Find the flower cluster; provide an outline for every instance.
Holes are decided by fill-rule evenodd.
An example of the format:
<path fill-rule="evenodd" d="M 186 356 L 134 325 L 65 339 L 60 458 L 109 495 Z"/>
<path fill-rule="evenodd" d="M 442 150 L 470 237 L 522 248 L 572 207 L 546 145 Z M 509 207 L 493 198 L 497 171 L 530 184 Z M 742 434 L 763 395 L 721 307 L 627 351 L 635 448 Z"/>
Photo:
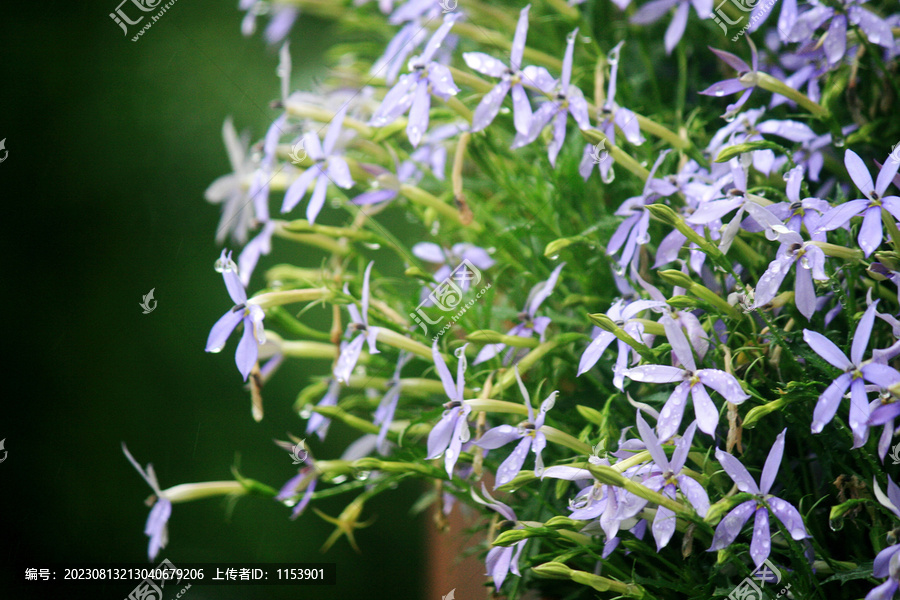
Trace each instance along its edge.
<path fill-rule="evenodd" d="M 245 34 L 252 33 L 257 14 L 272 13 L 265 37 L 273 44 L 284 38 L 307 8 L 322 17 L 371 24 L 389 41 L 381 55 L 347 31 L 341 40 L 347 57 L 318 90 L 290 92 L 290 53 L 284 46 L 278 71 L 284 86 L 271 126 L 254 153 L 227 120 L 223 133 L 233 173 L 214 182 L 206 196 L 224 209 L 215 238 L 243 246 L 236 264 L 225 249 L 217 263 L 234 306 L 212 326 L 206 349 L 218 353 L 239 328 L 236 361 L 260 420 L 265 381 L 279 369 L 303 369 L 306 361 L 327 361 L 331 375 L 302 389 L 294 406 L 318 444 L 336 419 L 361 433 L 338 460 L 307 459 L 278 491 L 239 476 L 240 489 L 270 496 L 299 514 L 321 494 L 358 493 L 335 523 L 351 543 L 366 501 L 411 475 L 435 482 L 434 505 L 442 515 L 464 502 L 493 523 L 484 542 L 486 576 L 513 598 L 557 578 L 560 597 L 723 597 L 756 568 L 775 564 L 789 578 L 792 597 L 893 597 L 900 585 L 900 491 L 887 469 L 900 462 L 900 427 L 900 175 L 900 12 L 890 0 L 782 0 L 778 23 L 766 23 L 771 4 L 744 12 L 695 0 L 552 2 L 531 5 L 425 2 L 294 2 L 243 2 Z M 159 497 L 147 525 L 151 557 L 165 541 L 172 498 L 128 455 Z M 748 34 L 728 51 L 693 43 L 727 44 L 727 23 Z M 292 264 L 291 246 L 313 250 L 305 264 Z M 270 197 L 281 194 L 281 219 L 270 217 Z M 310 191 L 305 220 L 289 216 Z M 365 472 L 365 488 L 347 478 Z"/>

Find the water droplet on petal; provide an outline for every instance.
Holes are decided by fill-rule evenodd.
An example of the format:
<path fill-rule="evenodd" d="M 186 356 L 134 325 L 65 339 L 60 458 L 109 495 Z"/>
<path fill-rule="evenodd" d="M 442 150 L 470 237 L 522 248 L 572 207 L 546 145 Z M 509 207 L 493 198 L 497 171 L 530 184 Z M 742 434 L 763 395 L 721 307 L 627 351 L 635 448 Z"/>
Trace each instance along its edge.
<path fill-rule="evenodd" d="M 833 138 L 833 145 L 837 148 L 842 148 L 845 146 L 846 140 L 843 136 L 837 136 Z"/>
<path fill-rule="evenodd" d="M 604 176 L 602 174 L 601 180 L 606 184 L 612 183 L 615 178 L 614 168 L 610 167 Z"/>
<path fill-rule="evenodd" d="M 382 247 L 379 243 L 369 243 L 367 242 L 362 244 L 365 247 L 372 250 L 378 250 Z"/>
<path fill-rule="evenodd" d="M 720 97 L 724 96 L 724 92 L 725 93 L 723 89 L 717 89 L 714 93 L 714 94 L 716 97 Z"/>
<path fill-rule="evenodd" d="M 308 419 L 312 416 L 313 412 L 313 406 L 310 404 L 305 404 L 299 412 L 299 416 L 303 419 Z"/>
<path fill-rule="evenodd" d="M 223 347 L 224 346 L 217 346 L 207 350 L 208 352 L 213 353 L 218 353 L 222 351 Z"/>
<path fill-rule="evenodd" d="M 371 476 L 371 471 L 363 470 L 358 470 L 353 473 L 355 479 L 361 481 L 365 481 Z"/>
<path fill-rule="evenodd" d="M 732 113 L 729 113 L 724 116 L 725 121 L 729 123 L 731 123 L 735 121 L 737 115 Z"/>

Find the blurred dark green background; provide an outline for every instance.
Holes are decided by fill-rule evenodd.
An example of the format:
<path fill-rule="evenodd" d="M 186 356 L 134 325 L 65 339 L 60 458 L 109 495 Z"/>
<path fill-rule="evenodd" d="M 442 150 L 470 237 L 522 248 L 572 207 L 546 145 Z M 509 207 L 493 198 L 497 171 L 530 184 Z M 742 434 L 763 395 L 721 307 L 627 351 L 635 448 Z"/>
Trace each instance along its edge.
<path fill-rule="evenodd" d="M 134 44 L 109 17 L 118 0 L 87 3 L 6 3 L 0 23 L 0 139 L 6 138 L 7 160 L 0 165 L 0 189 L 4 199 L 3 314 L 11 328 L 4 337 L 5 408 L 0 415 L 0 439 L 6 438 L 7 460 L 0 465 L 0 598 L 123 598 L 119 590 L 82 585 L 55 589 L 10 584 L 23 578 L 22 565 L 87 561 L 146 562 L 147 540 L 143 533 L 150 490 L 121 454 L 123 440 L 142 465 L 152 461 L 163 488 L 186 482 L 227 479 L 238 453 L 243 474 L 277 487 L 296 472 L 288 456 L 271 442 L 290 431 L 301 435 L 305 424 L 290 410 L 297 390 L 318 364 L 282 370 L 266 389 L 266 417 L 260 424 L 251 420 L 249 399 L 233 361 L 234 339 L 219 356 L 203 352 L 209 328 L 231 304 L 213 264 L 220 251 L 213 238 L 219 209 L 203 201 L 203 190 L 217 177 L 230 171 L 221 139 L 221 125 L 228 114 L 257 141 L 277 114 L 268 106 L 278 95 L 276 48 L 267 48 L 261 36 L 242 38 L 237 0 L 180 0 Z M 339 585 L 332 587 L 193 587 L 186 598 L 376 598 L 385 589 L 391 598 L 421 597 L 426 517 L 410 517 L 409 508 L 422 490 L 413 484 L 368 502 L 363 517 L 377 516 L 375 525 L 356 534 L 364 554 L 356 555 L 343 538 L 324 556 L 318 550 L 333 528 L 310 512 L 290 522 L 289 509 L 261 498 L 243 498 L 230 514 L 221 498 L 176 505 L 169 523 L 170 543 L 159 555 L 174 562 L 337 562 Z M 321 67 L 320 55 L 333 41 L 333 24 L 304 14 L 291 35 L 295 89 L 304 89 Z M 355 435 L 335 424 L 320 455 L 337 455 Z M 324 512 L 337 516 L 352 495 L 318 502 Z M 138 303 L 154 287 L 157 309 L 145 316 Z"/>

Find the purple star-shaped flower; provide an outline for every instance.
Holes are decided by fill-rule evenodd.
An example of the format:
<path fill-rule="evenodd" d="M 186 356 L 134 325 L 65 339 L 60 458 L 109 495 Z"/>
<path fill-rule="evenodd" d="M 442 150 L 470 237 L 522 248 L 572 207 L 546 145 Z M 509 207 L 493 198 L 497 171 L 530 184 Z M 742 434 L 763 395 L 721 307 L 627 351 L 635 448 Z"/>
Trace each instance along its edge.
<path fill-rule="evenodd" d="M 165 546 L 168 540 L 167 523 L 171 514 L 172 504 L 160 489 L 152 464 L 148 464 L 146 470 L 142 469 L 138 462 L 132 456 L 123 441 L 122 448 L 128 460 L 152 489 L 157 497 L 146 522 L 144 534 L 149 537 L 148 556 L 150 560 L 154 560 L 159 550 Z"/>
<path fill-rule="evenodd" d="M 274 499 L 281 502 L 287 501 L 303 489 L 304 493 L 300 501 L 295 504 L 292 511 L 291 519 L 295 519 L 301 515 L 311 500 L 318 481 L 319 473 L 311 453 L 308 452 L 303 467 L 298 470 L 298 474 L 287 481 L 282 487 Z M 286 450 L 291 452 L 293 447 L 289 446 L 282 446 Z"/>
<path fill-rule="evenodd" d="M 245 289 L 237 273 L 237 267 L 231 258 L 231 253 L 223 249 L 216 268 L 222 272 L 226 287 L 231 298 L 235 302 L 235 306 L 221 317 L 211 329 L 206 346 L 206 352 L 217 353 L 222 350 L 229 336 L 239 323 L 243 323 L 244 329 L 241 339 L 237 347 L 235 358 L 237 366 L 246 382 L 252 367 L 256 364 L 259 352 L 259 345 L 266 342 L 263 324 L 265 313 L 259 306 L 248 301 Z"/>
<path fill-rule="evenodd" d="M 892 600 L 900 587 L 900 543 L 884 549 L 876 556 L 873 566 L 873 577 L 888 577 L 887 580 L 869 592 L 865 600 Z M 886 496 L 878 484 L 877 478 L 873 478 L 873 490 L 879 503 L 900 519 L 900 487 L 889 478 L 887 479 L 888 485 L 888 492 Z"/>
<path fill-rule="evenodd" d="M 808 319 L 815 313 L 817 301 L 813 279 L 827 282 L 828 278 L 824 271 L 825 257 L 822 249 L 810 242 L 805 242 L 799 234 L 786 228 L 773 213 L 752 202 L 748 202 L 746 207 L 751 216 L 766 228 L 767 237 L 781 242 L 778 254 L 761 277 L 755 288 L 755 299 L 753 308 L 758 308 L 767 304 L 774 298 L 791 267 L 795 265 L 795 303 L 799 311 Z"/>
<path fill-rule="evenodd" d="M 353 186 L 353 181 L 347 164 L 343 157 L 335 152 L 335 144 L 340 136 L 342 125 L 347 108 L 346 104 L 335 116 L 328 128 L 323 146 L 314 132 L 307 133 L 303 138 L 303 145 L 309 158 L 317 162 L 301 174 L 286 190 L 281 212 L 286 213 L 293 209 L 302 199 L 310 185 L 315 181 L 315 186 L 306 211 L 307 220 L 313 224 L 325 202 L 328 183 L 332 182 L 342 188 L 347 189 Z"/>
<path fill-rule="evenodd" d="M 575 39 L 578 28 L 567 37 L 567 46 L 563 62 L 561 79 L 555 95 L 554 99 L 544 102 L 532 116 L 531 125 L 527 133 L 518 132 L 512 144 L 512 150 L 521 147 L 534 141 L 546 125 L 552 121 L 553 131 L 553 138 L 548 148 L 548 154 L 551 165 L 555 166 L 556 159 L 565 139 L 567 114 L 571 114 L 581 130 L 590 128 L 588 105 L 581 91 L 576 87 L 570 85 Z"/>
<path fill-rule="evenodd" d="M 521 576 L 518 567 L 518 561 L 527 539 L 524 539 L 508 547 L 498 546 L 491 548 L 485 560 L 487 572 L 493 579 L 497 592 L 510 571 L 517 576 Z M 506 519 L 515 524 L 518 520 L 513 510 L 505 504 L 494 499 L 487 491 L 482 482 L 482 493 L 487 500 L 479 498 L 472 489 L 471 493 L 472 498 L 478 503 L 493 509 Z M 521 529 L 522 525 L 517 525 L 514 529 Z"/>
<path fill-rule="evenodd" d="M 883 234 L 881 210 L 883 208 L 900 220 L 900 197 L 895 195 L 885 196 L 885 192 L 897 173 L 900 162 L 888 159 L 881 168 L 874 185 L 869 171 L 860 157 L 854 152 L 848 149 L 845 154 L 845 165 L 850 176 L 856 186 L 867 198 L 850 200 L 828 211 L 819 222 L 819 231 L 830 231 L 843 226 L 854 216 L 863 215 L 863 222 L 858 235 L 858 242 L 867 257 L 882 243 Z"/>
<path fill-rule="evenodd" d="M 373 262 L 370 262 L 365 271 L 361 299 L 361 313 L 354 304 L 348 304 L 348 310 L 351 316 L 351 323 L 348 324 L 347 333 L 348 338 L 355 332 L 359 333 L 347 346 L 343 348 L 334 369 L 334 376 L 340 383 L 346 383 L 361 354 L 364 342 L 367 342 L 370 354 L 375 354 L 380 352 L 375 346 L 378 328 L 369 325 L 368 320 L 369 292 L 369 281 Z M 346 286 L 344 292 L 348 293 Z"/>
<path fill-rule="evenodd" d="M 465 372 L 467 365 L 465 354 L 466 344 L 454 352 L 459 360 L 456 383 L 437 347 L 435 340 L 432 351 L 435 366 L 450 402 L 444 405 L 446 409 L 438 423 L 434 426 L 429 434 L 427 444 L 427 459 L 435 459 L 444 453 L 446 472 L 452 479 L 452 472 L 464 444 L 469 441 L 470 435 L 467 420 L 471 409 L 470 405 L 464 402 Z"/>
<path fill-rule="evenodd" d="M 756 567 L 760 566 L 770 554 L 771 540 L 769 521 L 770 511 L 780 520 L 794 540 L 799 540 L 809 537 L 799 511 L 792 505 L 782 499 L 769 494 L 782 460 L 785 442 L 786 428 L 777 437 L 770 450 L 762 472 L 759 486 L 737 458 L 717 448 L 715 456 L 741 492 L 754 494 L 758 498 L 741 503 L 730 511 L 717 526 L 709 551 L 721 550 L 729 546 L 735 539 L 751 515 L 755 515 L 753 537 L 750 548 L 750 553 Z"/>
<path fill-rule="evenodd" d="M 557 282 L 561 269 L 567 264 L 563 262 L 553 270 L 549 278 L 544 282 L 537 284 L 532 290 L 525 308 L 519 315 L 520 323 L 508 331 L 507 335 L 531 338 L 536 331 L 543 342 L 545 330 L 552 320 L 548 317 L 535 317 L 536 313 L 541 304 L 552 292 Z M 501 352 L 507 345 L 500 343 L 485 345 L 478 354 L 473 364 L 479 364 L 492 358 Z M 505 360 L 510 360 L 513 354 L 509 354 Z"/>
<path fill-rule="evenodd" d="M 820 396 L 814 412 L 811 429 L 813 433 L 820 433 L 825 425 L 831 421 L 847 388 L 851 388 L 851 399 L 849 423 L 854 435 L 862 437 L 870 415 L 864 381 L 868 381 L 883 388 L 888 388 L 900 381 L 900 372 L 889 366 L 870 361 L 863 361 L 863 356 L 868 345 L 874 321 L 877 302 L 873 302 L 862 316 L 854 334 L 849 359 L 833 342 L 820 333 L 806 329 L 803 333 L 805 342 L 821 357 L 832 365 L 843 371 Z"/>
<path fill-rule="evenodd" d="M 757 83 L 758 55 L 754 44 L 747 38 L 751 48 L 751 62 L 752 66 L 747 64 L 744 60 L 731 53 L 710 47 L 711 51 L 724 62 L 736 70 L 739 77 L 721 81 L 700 92 L 700 94 L 718 97 L 743 92 L 738 100 L 726 108 L 725 118 L 730 118 L 737 114 L 741 107 L 745 104 Z"/>
<path fill-rule="evenodd" d="M 664 42 L 667 54 L 671 53 L 682 37 L 686 27 L 690 7 L 692 4 L 700 19 L 707 19 L 712 15 L 713 4 L 712 0 L 652 0 L 640 8 L 631 18 L 630 22 L 634 24 L 643 25 L 654 23 L 673 7 L 677 7 L 673 18 L 664 36 Z"/>
<path fill-rule="evenodd" d="M 386 436 L 394 416 L 402 389 L 402 385 L 400 379 L 400 373 L 403 367 L 411 360 L 412 356 L 409 352 L 401 351 L 399 355 L 397 364 L 388 391 L 383 397 L 373 416 L 373 423 L 381 426 L 376 442 L 376 447 L 383 456 L 387 453 Z"/>
<path fill-rule="evenodd" d="M 613 371 L 614 375 L 613 382 L 618 389 L 623 390 L 624 372 L 629 365 L 629 355 L 634 362 L 638 356 L 637 352 L 622 340 L 618 340 L 613 333 L 601 329 L 597 335 L 584 351 L 580 361 L 577 375 L 579 376 L 594 366 L 614 339 L 618 341 L 618 356 Z M 649 345 L 649 336 L 644 336 L 644 326 L 635 318 L 645 310 L 659 306 L 657 301 L 650 300 L 640 300 L 627 303 L 620 299 L 615 302 L 607 312 L 608 316 L 627 333 L 640 342 Z"/>
<path fill-rule="evenodd" d="M 509 67 L 487 54 L 479 52 L 464 53 L 463 57 L 469 67 L 483 74 L 500 79 L 499 83 L 482 98 L 473 115 L 472 124 L 472 132 L 481 131 L 491 123 L 496 116 L 506 95 L 511 92 L 514 112 L 514 125 L 517 132 L 527 136 L 532 120 L 532 111 L 525 88 L 525 84 L 547 91 L 555 81 L 545 68 L 530 66 L 522 69 L 521 65 L 527 37 L 529 4 L 521 10 L 511 49 Z"/>
<path fill-rule="evenodd" d="M 696 428 L 696 422 L 692 423 L 677 442 L 671 461 L 667 457 L 656 435 L 638 412 L 636 420 L 639 433 L 657 468 L 653 474 L 643 481 L 644 486 L 669 498 L 675 500 L 677 486 L 694 507 L 700 517 L 705 517 L 710 505 L 708 496 L 701 484 L 681 472 L 684 466 Z M 663 506 L 658 506 L 652 527 L 652 531 L 659 551 L 667 545 L 675 531 L 676 523 L 676 515 L 672 510 Z"/>
<path fill-rule="evenodd" d="M 737 379 L 732 375 L 717 369 L 697 369 L 689 342 L 680 327 L 666 328 L 666 333 L 673 352 L 685 368 L 657 365 L 644 365 L 628 369 L 624 372 L 625 376 L 635 381 L 651 383 L 669 383 L 680 381 L 663 407 L 657 425 L 660 439 L 667 439 L 677 432 L 683 416 L 688 392 L 692 397 L 699 430 L 713 436 L 719 419 L 718 409 L 712 401 L 706 388 L 707 386 L 716 391 L 732 404 L 740 404 L 750 397 L 742 388 Z"/>
<path fill-rule="evenodd" d="M 541 453 L 546 446 L 546 436 L 541 430 L 544 424 L 546 413 L 553 407 L 558 392 L 554 391 L 541 405 L 537 418 L 535 418 L 529 394 L 522 381 L 517 368 L 515 370 L 516 378 L 528 412 L 528 420 L 516 426 L 506 425 L 497 426 L 486 432 L 473 444 L 488 450 L 497 449 L 515 440 L 521 440 L 513 451 L 503 462 L 498 469 L 494 489 L 512 481 L 521 469 L 529 451 L 533 451 L 535 455 L 535 476 L 541 477 L 544 470 L 542 457 Z"/>
<path fill-rule="evenodd" d="M 315 433 L 323 442 L 331 423 L 331 419 L 317 412 L 312 412 L 307 423 L 306 433 L 311 434 Z M 329 385 L 325 396 L 321 399 L 317 405 L 321 407 L 337 405 L 340 389 L 340 382 L 333 378 L 329 380 Z M 346 342 L 341 342 L 341 350 L 343 351 L 346 346 Z"/>
<path fill-rule="evenodd" d="M 428 127 L 431 93 L 446 101 L 459 92 L 447 67 L 431 60 L 447 35 L 458 16 L 451 13 L 446 16 L 442 25 L 437 29 L 420 56 L 412 59 L 409 64 L 411 72 L 400 77 L 399 81 L 385 96 L 383 102 L 370 121 L 371 125 L 381 127 L 390 124 L 409 110 L 407 134 L 413 147 L 417 147 Z"/>

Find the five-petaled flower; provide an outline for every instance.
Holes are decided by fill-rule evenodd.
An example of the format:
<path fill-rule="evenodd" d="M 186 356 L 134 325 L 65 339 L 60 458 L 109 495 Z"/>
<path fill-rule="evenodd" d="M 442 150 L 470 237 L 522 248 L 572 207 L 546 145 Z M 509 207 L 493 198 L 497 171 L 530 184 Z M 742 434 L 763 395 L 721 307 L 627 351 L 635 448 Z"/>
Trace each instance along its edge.
<path fill-rule="evenodd" d="M 427 444 L 427 459 L 435 459 L 444 453 L 446 470 L 451 479 L 454 467 L 464 444 L 470 440 L 470 434 L 467 420 L 472 408 L 464 399 L 466 361 L 465 352 L 466 344 L 455 351 L 458 361 L 457 378 L 455 382 L 438 348 L 436 339 L 432 348 L 433 359 L 445 391 L 450 401 L 444 405 L 446 409 L 438 423 L 434 426 L 429 434 Z"/>
<path fill-rule="evenodd" d="M 854 152 L 848 149 L 845 154 L 845 166 L 853 182 L 866 198 L 851 200 L 828 211 L 819 222 L 819 231 L 830 231 L 843 226 L 854 216 L 863 215 L 863 222 L 858 235 L 858 242 L 867 257 L 877 249 L 883 240 L 882 209 L 886 210 L 900 221 L 900 197 L 895 195 L 885 196 L 886 191 L 900 167 L 900 162 L 887 160 L 881 168 L 874 184 L 871 176 L 862 159 Z"/>
<path fill-rule="evenodd" d="M 373 262 L 370 262 L 365 271 L 361 300 L 361 313 L 354 304 L 347 305 L 352 320 L 347 329 L 347 336 L 351 337 L 354 332 L 358 332 L 357 336 L 344 347 L 343 347 L 334 369 L 334 375 L 337 380 L 342 383 L 348 382 L 352 371 L 356 364 L 362 351 L 364 342 L 368 343 L 370 354 L 380 353 L 375 344 L 378 332 L 378 328 L 369 325 L 368 318 L 369 294 L 369 282 Z"/>
<path fill-rule="evenodd" d="M 167 523 L 171 514 L 172 504 L 160 489 L 152 464 L 148 464 L 146 470 L 142 469 L 140 464 L 134 459 L 123 442 L 122 447 L 124 453 L 129 461 L 153 490 L 155 495 L 155 500 L 145 526 L 145 535 L 149 536 L 148 556 L 150 560 L 154 560 L 159 550 L 165 546 L 168 540 Z"/>
<path fill-rule="evenodd" d="M 755 515 L 753 536 L 749 554 L 758 568 L 769 556 L 771 549 L 771 538 L 769 522 L 770 511 L 778 518 L 795 541 L 809 537 L 800 514 L 794 506 L 782 499 L 769 494 L 782 460 L 785 442 L 786 428 L 777 437 L 769 452 L 761 475 L 759 487 L 746 469 L 737 458 L 717 448 L 716 458 L 741 492 L 748 493 L 758 497 L 739 504 L 728 513 L 717 526 L 710 551 L 721 550 L 729 546 L 735 539 L 751 515 Z"/>
<path fill-rule="evenodd" d="M 499 448 L 515 440 L 520 440 L 516 447 L 498 468 L 494 489 L 512 481 L 519 472 L 530 450 L 535 453 L 535 466 L 534 473 L 536 477 L 541 477 L 544 470 L 542 454 L 547 442 L 545 434 L 541 431 L 547 412 L 553 407 L 558 392 L 554 391 L 542 403 L 536 419 L 529 394 L 523 383 L 516 366 L 515 374 L 528 414 L 528 420 L 516 426 L 506 425 L 497 426 L 486 432 L 473 444 L 488 450 Z"/>
<path fill-rule="evenodd" d="M 248 300 L 246 291 L 237 272 L 237 265 L 231 260 L 231 253 L 223 249 L 215 267 L 222 272 L 226 287 L 231 298 L 235 302 L 235 306 L 221 317 L 211 329 L 206 346 L 206 352 L 216 353 L 222 350 L 229 336 L 239 323 L 243 323 L 244 330 L 235 355 L 237 367 L 246 381 L 252 368 L 256 364 L 259 352 L 259 345 L 266 341 L 263 323 L 265 313 L 261 307 Z"/>
<path fill-rule="evenodd" d="M 859 322 L 854 334 L 849 358 L 830 340 L 820 333 L 806 329 L 803 332 L 804 340 L 818 355 L 832 365 L 843 371 L 820 396 L 814 412 L 811 429 L 813 433 L 820 433 L 825 425 L 831 421 L 847 388 L 851 390 L 851 400 L 849 418 L 850 427 L 856 437 L 863 438 L 869 416 L 869 407 L 864 382 L 868 381 L 885 389 L 900 382 L 900 372 L 889 366 L 871 361 L 863 361 L 863 356 L 869 342 L 875 317 L 877 301 L 870 305 Z"/>

